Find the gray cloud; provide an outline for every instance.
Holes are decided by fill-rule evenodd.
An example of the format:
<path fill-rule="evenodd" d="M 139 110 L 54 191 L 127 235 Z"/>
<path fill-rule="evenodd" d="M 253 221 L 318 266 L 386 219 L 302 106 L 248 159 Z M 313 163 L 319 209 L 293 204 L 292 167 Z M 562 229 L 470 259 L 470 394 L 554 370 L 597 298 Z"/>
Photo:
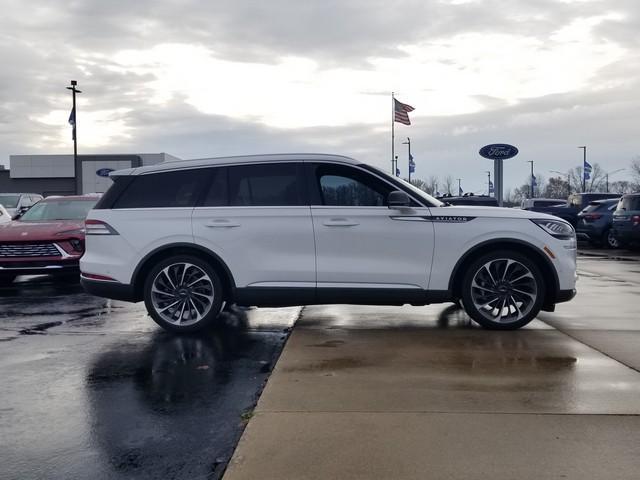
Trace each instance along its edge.
<path fill-rule="evenodd" d="M 131 111 L 123 117 L 131 136 L 97 150 L 113 152 L 140 151 L 166 151 L 183 157 L 283 151 L 321 151 L 351 154 L 384 167 L 389 161 L 389 135 L 369 125 L 284 130 L 199 112 L 177 96 L 165 105 L 151 104 L 148 84 L 156 77 L 113 70 L 110 55 L 124 49 L 146 49 L 165 42 L 193 43 L 207 47 L 219 58 L 270 63 L 281 57 L 293 55 L 311 58 L 325 66 L 357 66 L 365 69 L 368 57 L 400 57 L 399 44 L 444 42 L 459 33 L 516 33 L 539 40 L 544 48 L 553 48 L 550 35 L 578 18 L 617 12 L 625 18 L 603 22 L 594 30 L 602 41 L 614 42 L 627 50 L 625 60 L 602 69 L 584 90 L 532 99 L 509 106 L 501 99 L 481 94 L 475 97 L 486 109 L 477 114 L 446 117 L 416 117 L 411 128 L 399 126 L 398 135 L 411 135 L 420 177 L 450 173 L 481 179 L 490 164 L 477 158 L 478 147 L 495 140 L 516 143 L 523 152 L 506 167 L 509 182 L 519 183 L 526 174 L 526 159 L 535 159 L 543 170 L 571 168 L 579 159 L 575 146 L 588 143 L 594 160 L 614 168 L 626 167 L 630 157 L 640 152 L 637 140 L 639 59 L 637 55 L 640 6 L 635 0 L 612 0 L 566 3 L 549 0 L 490 0 L 453 6 L 441 1 L 410 0 L 398 1 L 366 0 L 302 2 L 292 0 L 252 1 L 124 1 L 78 0 L 65 3 L 64 9 L 44 0 L 25 2 L 2 0 L 3 17 L 0 21 L 0 59 L 4 68 L 0 81 L 0 164 L 12 153 L 51 153 L 58 142 L 59 129 L 33 120 L 53 110 L 69 109 L 68 80 L 75 77 L 84 91 L 82 109 L 95 111 L 125 107 Z M 452 59 L 440 58 L 442 64 Z"/>

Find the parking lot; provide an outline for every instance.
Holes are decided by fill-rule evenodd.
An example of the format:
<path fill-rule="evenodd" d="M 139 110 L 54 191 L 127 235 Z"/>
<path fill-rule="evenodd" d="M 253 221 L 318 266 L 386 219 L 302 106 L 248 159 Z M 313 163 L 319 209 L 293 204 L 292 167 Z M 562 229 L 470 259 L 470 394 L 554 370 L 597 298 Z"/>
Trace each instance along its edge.
<path fill-rule="evenodd" d="M 220 478 L 226 470 L 225 478 L 426 478 L 491 478 L 636 478 L 640 467 L 640 331 L 637 302 L 640 285 L 640 262 L 636 253 L 588 251 L 579 258 L 579 296 L 516 332 L 490 332 L 476 327 L 454 304 L 413 307 L 319 306 L 303 308 L 233 310 L 225 313 L 221 327 L 199 336 L 176 336 L 162 332 L 147 316 L 143 306 L 86 296 L 77 285 L 55 284 L 44 277 L 26 278 L 0 292 L 0 369 L 4 385 L 0 397 L 0 462 L 3 478 Z M 292 325 L 296 325 L 279 359 Z"/>

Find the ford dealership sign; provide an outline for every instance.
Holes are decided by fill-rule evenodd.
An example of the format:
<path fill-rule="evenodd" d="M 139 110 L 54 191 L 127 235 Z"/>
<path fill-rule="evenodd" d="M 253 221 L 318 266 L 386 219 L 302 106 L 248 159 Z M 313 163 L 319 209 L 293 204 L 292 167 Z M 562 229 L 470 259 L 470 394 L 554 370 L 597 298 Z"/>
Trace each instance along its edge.
<path fill-rule="evenodd" d="M 494 160 L 503 159 L 508 159 L 513 157 L 518 154 L 518 149 L 514 146 L 506 144 L 492 144 L 482 147 L 479 151 L 479 153 L 482 157 Z"/>
<path fill-rule="evenodd" d="M 108 168 L 101 168 L 96 171 L 96 174 L 101 177 L 108 177 L 110 173 L 114 171 L 114 169 Z"/>

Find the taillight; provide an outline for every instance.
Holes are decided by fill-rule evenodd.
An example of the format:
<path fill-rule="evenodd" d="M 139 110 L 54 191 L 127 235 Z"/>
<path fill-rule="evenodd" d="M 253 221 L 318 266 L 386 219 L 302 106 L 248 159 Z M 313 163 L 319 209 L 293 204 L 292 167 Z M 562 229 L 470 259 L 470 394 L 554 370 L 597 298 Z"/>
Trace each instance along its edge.
<path fill-rule="evenodd" d="M 633 226 L 636 226 L 640 224 L 640 215 L 633 215 L 631 218 L 631 220 L 633 224 Z"/>
<path fill-rule="evenodd" d="M 602 215 L 600 214 L 585 214 L 583 218 L 587 219 L 588 220 L 596 220 L 602 217 Z"/>
<path fill-rule="evenodd" d="M 99 220 L 87 219 L 85 221 L 85 225 L 86 235 L 120 235 L 117 231 L 107 223 Z"/>

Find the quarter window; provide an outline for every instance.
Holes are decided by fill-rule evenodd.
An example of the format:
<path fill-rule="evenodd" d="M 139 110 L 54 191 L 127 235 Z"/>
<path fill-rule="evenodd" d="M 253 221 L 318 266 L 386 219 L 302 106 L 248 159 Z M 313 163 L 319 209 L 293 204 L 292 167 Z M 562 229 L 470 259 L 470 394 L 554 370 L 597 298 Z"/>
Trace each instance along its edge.
<path fill-rule="evenodd" d="M 117 200 L 113 208 L 149 208 L 172 207 L 193 207 L 206 177 L 202 169 L 176 171 L 157 173 L 135 176 L 127 188 Z"/>

